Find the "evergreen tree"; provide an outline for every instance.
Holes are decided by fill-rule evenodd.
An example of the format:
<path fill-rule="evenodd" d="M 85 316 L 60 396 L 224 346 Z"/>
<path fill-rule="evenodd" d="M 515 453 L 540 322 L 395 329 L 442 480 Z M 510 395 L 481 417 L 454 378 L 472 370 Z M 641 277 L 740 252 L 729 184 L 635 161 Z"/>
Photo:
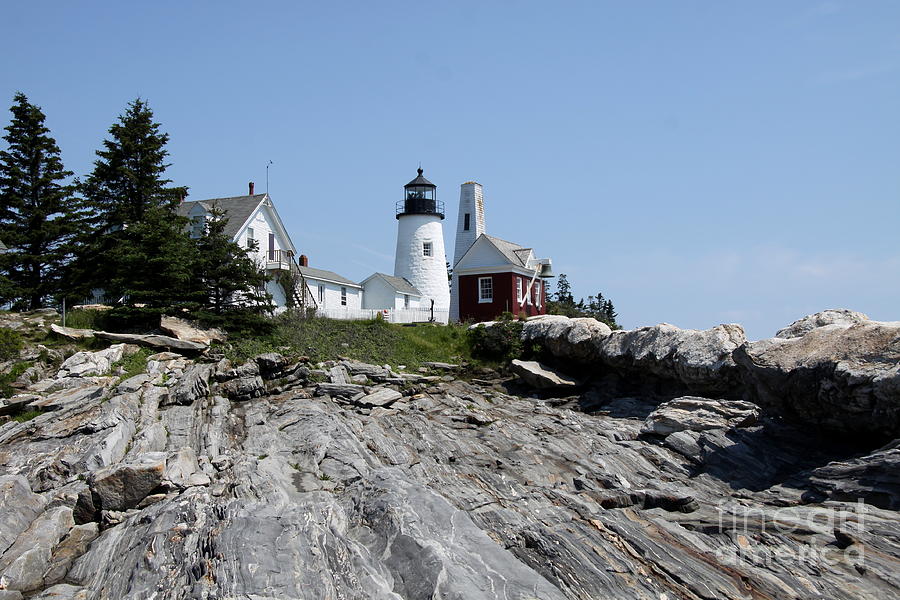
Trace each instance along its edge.
<path fill-rule="evenodd" d="M 601 291 L 594 296 L 588 296 L 586 304 L 583 298 L 576 303 L 571 292 L 571 286 L 565 274 L 560 274 L 557 284 L 557 291 L 547 303 L 547 313 L 562 315 L 570 317 L 591 317 L 603 322 L 613 329 L 621 329 L 616 320 L 617 314 L 611 301 L 605 298 Z"/>
<path fill-rule="evenodd" d="M 73 231 L 71 208 L 74 186 L 64 183 L 73 173 L 64 169 L 59 148 L 44 123 L 45 116 L 39 107 L 30 103 L 24 93 L 16 93 L 11 111 L 13 116 L 4 137 L 9 147 L 0 153 L 0 240 L 9 248 L 0 255 L 0 293 L 5 301 L 14 300 L 17 308 L 34 309 L 43 307 L 60 289 L 60 274 L 67 257 L 67 242 Z"/>
<path fill-rule="evenodd" d="M 128 303 L 142 303 L 154 306 L 169 306 L 192 300 L 191 274 L 195 260 L 195 245 L 186 231 L 188 220 L 177 215 L 176 208 L 185 195 L 187 188 L 170 186 L 171 180 L 165 178 L 168 134 L 161 132 L 147 103 L 137 98 L 109 129 L 110 136 L 97 153 L 94 169 L 82 186 L 83 197 L 81 242 L 77 262 L 69 277 L 72 292 L 84 295 L 94 289 L 103 289 L 107 302 L 127 299 Z"/>
<path fill-rule="evenodd" d="M 243 311 L 259 313 L 270 312 L 273 308 L 270 295 L 264 291 L 268 276 L 255 262 L 251 256 L 256 251 L 255 247 L 244 249 L 224 232 L 227 222 L 224 212 L 214 209 L 202 235 L 197 241 L 197 256 L 194 273 L 194 279 L 202 285 L 201 304 L 204 309 L 218 315 L 231 311 Z M 285 290 L 289 295 L 293 290 Z"/>

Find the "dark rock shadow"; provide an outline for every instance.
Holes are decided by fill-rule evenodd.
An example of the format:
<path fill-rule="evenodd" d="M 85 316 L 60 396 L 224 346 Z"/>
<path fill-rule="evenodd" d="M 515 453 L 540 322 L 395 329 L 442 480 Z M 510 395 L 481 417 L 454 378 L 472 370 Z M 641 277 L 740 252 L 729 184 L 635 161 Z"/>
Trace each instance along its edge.
<path fill-rule="evenodd" d="M 696 439 L 701 453 L 693 458 L 692 477 L 704 472 L 727 483 L 734 489 L 746 489 L 752 491 L 761 491 L 776 485 L 803 490 L 811 489 L 809 479 L 811 470 L 837 460 L 859 455 L 864 449 L 855 444 L 825 438 L 774 418 L 765 418 L 760 426 L 728 430 L 712 430 L 700 432 Z"/>

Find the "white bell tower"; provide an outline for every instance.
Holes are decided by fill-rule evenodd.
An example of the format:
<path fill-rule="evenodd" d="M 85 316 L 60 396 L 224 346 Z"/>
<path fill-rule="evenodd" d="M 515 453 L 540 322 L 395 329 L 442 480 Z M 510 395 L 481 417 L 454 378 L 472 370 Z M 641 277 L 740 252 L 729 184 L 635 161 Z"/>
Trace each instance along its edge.
<path fill-rule="evenodd" d="M 426 297 L 421 308 L 429 310 L 434 301 L 434 310 L 444 314 L 435 314 L 435 319 L 446 322 L 450 301 L 450 295 L 442 226 L 441 222 L 444 218 L 444 204 L 436 199 L 436 186 L 423 176 L 423 170 L 419 168 L 417 177 L 404 186 L 404 199 L 396 204 L 396 217 L 398 221 L 398 229 L 394 275 L 405 278 Z"/>
<path fill-rule="evenodd" d="M 461 184 L 457 226 L 455 242 L 455 252 L 453 262 L 454 269 L 451 296 L 450 319 L 454 321 L 459 321 L 458 276 L 455 271 L 455 266 L 479 236 L 485 232 L 485 222 L 483 192 L 482 185 L 474 181 L 469 181 Z"/>

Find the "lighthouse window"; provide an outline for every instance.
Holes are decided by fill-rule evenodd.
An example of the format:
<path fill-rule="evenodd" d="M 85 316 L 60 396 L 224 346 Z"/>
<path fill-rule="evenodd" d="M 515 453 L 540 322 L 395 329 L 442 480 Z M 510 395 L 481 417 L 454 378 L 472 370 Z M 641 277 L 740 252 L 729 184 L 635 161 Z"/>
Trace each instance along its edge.
<path fill-rule="evenodd" d="M 433 247 L 432 242 L 428 241 L 427 241 L 423 243 L 423 255 L 427 257 L 429 257 L 433 256 Z"/>
<path fill-rule="evenodd" d="M 470 215 L 469 213 L 465 213 L 464 218 L 464 230 L 469 232 L 470 228 Z"/>
<path fill-rule="evenodd" d="M 483 277 L 478 279 L 479 285 L 479 303 L 487 303 L 492 302 L 493 298 L 492 277 Z"/>

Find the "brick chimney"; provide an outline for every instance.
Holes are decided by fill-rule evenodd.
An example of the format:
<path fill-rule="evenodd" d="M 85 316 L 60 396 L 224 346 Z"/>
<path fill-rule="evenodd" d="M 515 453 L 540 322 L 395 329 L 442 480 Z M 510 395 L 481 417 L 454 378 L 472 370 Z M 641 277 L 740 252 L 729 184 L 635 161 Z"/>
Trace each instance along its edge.
<path fill-rule="evenodd" d="M 309 266 L 308 262 L 308 258 L 305 254 L 301 254 L 299 258 L 299 265 L 303 267 L 307 267 Z"/>
<path fill-rule="evenodd" d="M 254 182 L 250 181 L 252 182 L 249 182 L 249 195 L 254 195 Z"/>

